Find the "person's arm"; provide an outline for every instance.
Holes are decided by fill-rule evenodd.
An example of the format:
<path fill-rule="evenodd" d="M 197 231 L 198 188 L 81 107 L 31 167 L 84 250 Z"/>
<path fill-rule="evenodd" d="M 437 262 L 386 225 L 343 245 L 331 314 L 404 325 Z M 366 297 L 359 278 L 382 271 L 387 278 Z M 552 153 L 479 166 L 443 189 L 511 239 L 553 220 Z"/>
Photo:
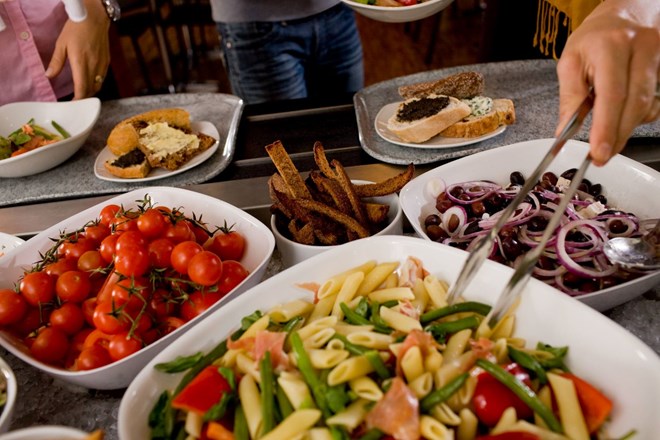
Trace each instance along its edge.
<path fill-rule="evenodd" d="M 110 61 L 109 38 L 108 34 L 110 21 L 105 9 L 100 0 L 83 0 L 88 14 L 84 21 L 78 23 L 67 20 L 57 40 L 55 50 L 46 72 L 47 78 L 53 78 L 61 72 L 67 58 L 71 67 L 74 85 L 74 99 L 82 99 L 93 95 L 100 89 L 108 69 Z"/>
<path fill-rule="evenodd" d="M 638 125 L 656 120 L 660 115 L 660 100 L 657 96 L 660 67 L 660 2 L 656 0 L 606 0 L 598 6 L 570 36 L 567 41 L 557 67 L 560 100 L 558 134 L 590 89 L 593 85 L 596 98 L 593 110 L 590 136 L 591 154 L 594 164 L 601 166 L 623 149 L 634 128 Z"/>

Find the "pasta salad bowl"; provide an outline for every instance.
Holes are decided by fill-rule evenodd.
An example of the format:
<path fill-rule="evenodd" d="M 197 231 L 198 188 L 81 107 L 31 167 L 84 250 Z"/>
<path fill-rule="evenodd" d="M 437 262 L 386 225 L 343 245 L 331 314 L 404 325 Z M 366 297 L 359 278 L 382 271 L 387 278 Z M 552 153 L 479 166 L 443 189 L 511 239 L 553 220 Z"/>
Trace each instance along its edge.
<path fill-rule="evenodd" d="M 341 0 L 359 14 L 374 20 L 389 23 L 396 23 L 409 22 L 422 19 L 438 13 L 450 5 L 453 0 L 423 0 L 410 5 L 386 6 L 379 5 L 378 2 L 373 2 L 365 0 Z"/>
<path fill-rule="evenodd" d="M 287 323 L 300 314 L 307 321 L 288 335 L 288 344 L 305 381 L 330 386 L 346 381 L 359 398 L 344 404 L 356 411 L 333 423 L 346 424 L 350 432 L 363 422 L 369 423 L 369 414 L 390 394 L 375 387 L 371 396 L 351 381 L 362 383 L 382 382 L 387 376 L 392 388 L 416 393 L 423 416 L 413 410 L 408 416 L 421 420 L 416 430 L 438 425 L 424 416 L 438 401 L 426 399 L 434 393 L 412 385 L 414 378 L 406 376 L 417 366 L 438 375 L 440 366 L 429 350 L 423 364 L 414 360 L 398 362 L 402 370 L 397 374 L 391 361 L 382 376 L 377 362 L 402 351 L 411 336 L 406 336 L 402 344 L 379 348 L 375 359 L 363 349 L 368 343 L 363 334 L 341 320 L 353 319 L 362 295 L 383 305 L 378 312 L 381 320 L 370 327 L 386 325 L 397 334 L 419 332 L 410 322 L 413 318 L 401 308 L 410 293 L 406 290 L 380 288 L 383 274 L 368 275 L 392 263 L 400 268 L 399 281 L 422 276 L 428 297 L 421 320 L 436 323 L 439 315 L 427 316 L 436 300 L 442 310 L 439 283 L 454 281 L 465 259 L 465 252 L 413 237 L 382 236 L 355 241 L 318 255 L 268 279 L 216 312 L 164 350 L 145 367 L 127 389 L 119 407 L 118 433 L 125 440 L 150 438 L 149 419 L 156 424 L 163 406 L 198 405 L 190 391 L 199 376 L 183 368 L 177 372 L 164 370 L 209 353 L 206 362 L 192 362 L 194 371 L 204 371 L 217 380 L 231 383 L 227 370 L 242 364 L 237 387 L 249 429 L 259 424 L 261 415 L 270 421 L 271 412 L 263 412 L 259 404 L 259 382 L 263 370 L 265 379 L 278 374 L 278 385 L 283 374 L 276 366 L 275 373 L 269 367 L 280 351 L 270 346 L 271 362 L 240 358 L 251 337 L 259 338 L 258 328 Z M 554 347 L 569 347 L 564 360 L 568 368 L 610 398 L 613 406 L 606 429 L 611 438 L 617 438 L 634 429 L 641 438 L 660 437 L 660 427 L 653 412 L 637 409 L 657 407 L 660 397 L 660 357 L 640 340 L 610 320 L 583 304 L 576 302 L 537 280 L 530 280 L 514 315 L 498 330 L 531 347 L 541 343 Z M 492 305 L 513 272 L 510 268 L 488 261 L 463 295 L 468 304 Z M 321 409 L 306 409 L 294 392 L 285 391 L 295 411 L 272 431 L 292 438 L 315 424 L 326 410 L 324 397 L 306 388 Z M 349 354 L 326 375 L 306 376 L 309 371 L 322 371 L 329 353 L 349 348 L 359 354 Z M 395 402 L 400 410 L 390 414 L 405 413 L 405 399 L 400 396 Z M 470 389 L 458 404 L 470 409 Z M 367 331 L 374 341 L 389 334 Z M 420 263 L 431 277 L 425 278 L 414 258 Z M 453 379 L 470 380 L 458 370 Z M 484 368 L 490 368 L 488 362 L 471 360 Z M 372 407 L 359 399 L 371 399 L 377 403 Z M 389 312 L 385 310 L 392 301 L 398 304 Z M 489 345 L 482 341 L 477 345 L 490 351 Z M 247 329 L 240 337 L 234 333 L 240 328 Z M 401 388 L 401 381 L 407 381 L 409 388 Z M 464 338 L 459 353 L 468 345 Z M 183 397 L 171 399 L 169 392 Z M 452 335 L 446 344 L 455 345 Z M 436 330 L 426 329 L 425 334 Z"/>

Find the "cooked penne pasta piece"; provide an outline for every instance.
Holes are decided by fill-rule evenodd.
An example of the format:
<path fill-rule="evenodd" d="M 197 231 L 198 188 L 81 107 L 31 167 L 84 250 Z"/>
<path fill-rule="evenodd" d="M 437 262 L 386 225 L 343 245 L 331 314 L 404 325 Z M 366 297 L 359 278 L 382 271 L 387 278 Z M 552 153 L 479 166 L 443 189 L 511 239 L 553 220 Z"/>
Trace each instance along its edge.
<path fill-rule="evenodd" d="M 590 437 L 582 411 L 579 402 L 574 384 L 571 380 L 554 373 L 548 373 L 547 377 L 559 411 L 560 420 L 565 433 L 571 440 L 589 440 Z"/>
<path fill-rule="evenodd" d="M 478 423 L 478 419 L 474 413 L 468 408 L 464 408 L 459 412 L 459 416 L 461 421 L 457 429 L 456 440 L 472 440 L 476 437 L 477 433 Z"/>
<path fill-rule="evenodd" d="M 372 270 L 366 273 L 363 281 L 359 287 L 357 294 L 360 295 L 365 295 L 379 288 L 386 280 L 397 268 L 400 264 L 397 262 L 378 263 Z"/>
<path fill-rule="evenodd" d="M 412 305 L 421 313 L 426 309 L 430 299 L 429 295 L 424 285 L 423 281 L 417 280 L 412 288 L 413 293 L 415 297 L 412 301 Z"/>
<path fill-rule="evenodd" d="M 390 335 L 386 334 L 378 333 L 371 331 L 358 331 L 356 332 L 348 333 L 346 336 L 349 342 L 366 347 L 381 350 L 387 349 L 394 342 L 394 338 Z"/>
<path fill-rule="evenodd" d="M 453 432 L 452 434 L 447 427 L 440 422 L 434 418 L 423 414 L 420 418 L 420 433 L 423 438 L 430 440 L 454 440 Z"/>
<path fill-rule="evenodd" d="M 342 411 L 341 411 L 327 419 L 326 422 L 329 425 L 340 425 L 347 429 L 349 432 L 357 428 L 363 421 L 367 412 L 366 406 L 369 401 L 364 399 L 357 399 Z"/>
<path fill-rule="evenodd" d="M 268 314 L 266 314 L 253 323 L 241 336 L 238 340 L 255 337 L 258 331 L 266 330 L 269 324 L 270 319 Z"/>
<path fill-rule="evenodd" d="M 419 399 L 421 399 L 430 393 L 433 389 L 433 377 L 431 373 L 427 371 L 422 374 L 416 378 L 412 381 L 408 383 L 408 386 L 415 396 Z"/>
<path fill-rule="evenodd" d="M 435 308 L 445 307 L 447 303 L 446 299 L 448 286 L 436 277 L 432 275 L 428 275 L 423 279 L 424 286 L 431 302 Z"/>
<path fill-rule="evenodd" d="M 328 385 L 333 386 L 364 376 L 374 371 L 373 366 L 365 356 L 354 356 L 343 361 L 331 370 L 327 378 Z"/>
<path fill-rule="evenodd" d="M 369 332 L 373 330 L 373 325 L 354 325 L 343 322 L 338 322 L 334 326 L 335 333 L 345 336 L 355 333 Z"/>
<path fill-rule="evenodd" d="M 201 437 L 202 431 L 202 427 L 204 423 L 203 419 L 203 415 L 191 411 L 187 413 L 184 429 L 186 433 L 195 438 Z"/>
<path fill-rule="evenodd" d="M 321 416 L 321 411 L 314 409 L 300 409 L 293 412 L 271 431 L 259 439 L 262 440 L 291 440 L 293 437 L 304 434 L 313 426 L 314 426 Z"/>
<path fill-rule="evenodd" d="M 411 382 L 424 373 L 424 367 L 422 353 L 419 346 L 413 346 L 408 349 L 400 361 L 400 365 L 407 382 Z"/>
<path fill-rule="evenodd" d="M 246 375 L 238 382 L 238 393 L 242 408 L 243 408 L 248 427 L 248 430 L 252 439 L 256 439 L 259 433 L 263 419 L 261 409 L 261 399 L 257 384 L 253 377 L 250 375 Z"/>
<path fill-rule="evenodd" d="M 332 328 L 336 325 L 338 321 L 336 317 L 327 316 L 311 322 L 297 330 L 298 333 L 301 339 L 304 340 L 312 336 L 312 335 L 320 330 L 327 328 Z"/>
<path fill-rule="evenodd" d="M 424 361 L 424 367 L 426 371 L 433 372 L 437 371 L 442 365 L 443 361 L 443 357 L 441 353 L 436 349 L 431 349 L 426 355 Z"/>
<path fill-rule="evenodd" d="M 261 379 L 260 374 L 257 367 L 257 363 L 251 358 L 241 351 L 236 357 L 236 367 L 239 372 L 245 375 L 249 375 L 253 377 L 256 382 L 259 383 Z"/>
<path fill-rule="evenodd" d="M 324 346 L 335 334 L 335 330 L 332 328 L 324 328 L 319 330 L 302 341 L 304 345 L 307 349 L 316 348 L 320 348 Z"/>
<path fill-rule="evenodd" d="M 399 301 L 408 300 L 413 300 L 415 297 L 411 288 L 409 287 L 393 287 L 395 288 L 390 288 L 378 290 L 371 292 L 367 296 L 371 301 L 375 301 L 381 303 L 395 300 Z"/>
<path fill-rule="evenodd" d="M 302 300 L 296 300 L 276 306 L 268 312 L 271 320 L 275 322 L 281 323 L 289 321 L 295 317 L 300 316 L 305 316 L 314 308 L 314 304 L 308 301 Z"/>
<path fill-rule="evenodd" d="M 338 293 L 347 277 L 352 274 L 360 271 L 363 275 L 372 270 L 377 264 L 375 260 L 371 260 L 361 265 L 353 268 L 334 276 L 323 283 L 318 290 L 317 298 L 321 299 Z"/>
<path fill-rule="evenodd" d="M 371 401 L 377 401 L 381 399 L 383 395 L 383 393 L 379 386 L 370 378 L 367 376 L 363 376 L 356 379 L 349 380 L 349 386 L 352 391 L 359 397 Z"/>
<path fill-rule="evenodd" d="M 509 431 L 515 424 L 518 420 L 517 413 L 514 407 L 510 407 L 505 409 L 502 414 L 496 425 L 491 429 L 491 433 L 495 435 L 504 432 Z"/>
<path fill-rule="evenodd" d="M 308 354 L 311 362 L 314 367 L 318 369 L 327 369 L 332 368 L 337 365 L 342 361 L 348 358 L 349 352 L 345 350 L 314 349 L 309 349 Z"/>
<path fill-rule="evenodd" d="M 356 272 L 347 276 L 336 297 L 331 314 L 331 315 L 343 319 L 343 312 L 341 309 L 341 303 L 348 303 L 354 298 L 358 288 L 364 277 L 364 272 Z"/>
<path fill-rule="evenodd" d="M 399 278 L 398 274 L 394 272 L 394 273 L 390 274 L 387 278 L 383 284 L 383 288 L 386 288 L 395 287 L 399 285 Z"/>
<path fill-rule="evenodd" d="M 466 352 L 457 359 L 448 363 L 443 360 L 443 364 L 434 374 L 435 387 L 438 388 L 442 387 L 454 378 L 464 372 L 469 370 L 474 364 L 475 358 L 472 352 Z"/>
<path fill-rule="evenodd" d="M 474 392 L 476 388 L 477 380 L 475 377 L 471 376 L 466 379 L 466 380 L 462 387 L 448 399 L 446 403 L 450 408 L 456 412 L 470 406 Z"/>
<path fill-rule="evenodd" d="M 512 334 L 514 329 L 515 317 L 512 315 L 508 315 L 498 322 L 491 335 L 490 334 L 490 339 L 495 340 L 502 338 L 509 338 Z"/>
<path fill-rule="evenodd" d="M 294 409 L 299 409 L 304 405 L 308 405 L 313 401 L 309 389 L 307 385 L 299 374 L 283 371 L 277 379 L 278 384 L 282 389 Z"/>
<path fill-rule="evenodd" d="M 466 329 L 454 333 L 448 340 L 445 348 L 443 351 L 443 366 L 451 363 L 457 359 L 464 353 L 472 334 L 472 330 Z"/>
<path fill-rule="evenodd" d="M 233 367 L 236 363 L 236 358 L 238 354 L 242 352 L 242 350 L 234 349 L 230 349 L 225 353 L 226 354 L 214 362 L 214 364 L 219 366 L 228 367 L 228 368 Z"/>
<path fill-rule="evenodd" d="M 423 330 L 419 320 L 410 317 L 386 307 L 380 307 L 379 310 L 380 315 L 384 322 L 394 329 L 406 333 L 410 333 L 413 329 Z"/>
<path fill-rule="evenodd" d="M 538 391 L 537 395 L 543 404 L 550 408 L 552 407 L 552 393 L 549 385 L 545 385 Z M 534 423 L 542 428 L 547 429 L 547 425 L 537 413 L 534 413 Z"/>
<path fill-rule="evenodd" d="M 307 322 L 314 322 L 319 319 L 329 316 L 331 312 L 336 299 L 336 294 L 327 296 L 318 300 L 310 314 Z"/>
<path fill-rule="evenodd" d="M 454 426 L 460 425 L 461 421 L 460 417 L 444 402 L 436 405 L 431 409 L 430 414 L 437 420 L 445 425 Z"/>
<path fill-rule="evenodd" d="M 332 434 L 328 428 L 313 428 L 307 431 L 305 438 L 307 440 L 332 440 Z"/>

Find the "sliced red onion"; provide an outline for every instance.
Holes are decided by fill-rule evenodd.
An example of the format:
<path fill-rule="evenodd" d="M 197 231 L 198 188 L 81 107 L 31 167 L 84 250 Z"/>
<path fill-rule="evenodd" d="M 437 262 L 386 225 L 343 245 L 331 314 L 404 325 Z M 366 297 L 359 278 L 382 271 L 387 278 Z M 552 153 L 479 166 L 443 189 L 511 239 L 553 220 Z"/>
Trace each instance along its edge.
<path fill-rule="evenodd" d="M 556 247 L 558 258 L 562 265 L 565 266 L 568 271 L 582 277 L 595 278 L 599 278 L 611 275 L 616 271 L 616 267 L 612 265 L 601 269 L 592 269 L 581 265 L 572 258 L 568 253 L 566 247 L 566 236 L 568 232 L 579 226 L 595 223 L 591 220 L 575 220 L 562 227 L 557 234 L 557 243 Z"/>

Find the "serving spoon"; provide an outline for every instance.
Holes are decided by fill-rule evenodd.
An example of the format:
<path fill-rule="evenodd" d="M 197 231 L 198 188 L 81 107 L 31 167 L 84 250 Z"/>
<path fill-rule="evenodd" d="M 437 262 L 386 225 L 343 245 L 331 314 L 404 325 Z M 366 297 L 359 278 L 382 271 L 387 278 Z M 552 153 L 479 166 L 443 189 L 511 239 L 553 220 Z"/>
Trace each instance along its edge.
<path fill-rule="evenodd" d="M 604 244 L 603 251 L 610 261 L 619 265 L 625 268 L 640 270 L 655 270 L 660 269 L 660 219 L 658 219 L 654 228 L 641 237 L 616 237 L 609 240 Z"/>

